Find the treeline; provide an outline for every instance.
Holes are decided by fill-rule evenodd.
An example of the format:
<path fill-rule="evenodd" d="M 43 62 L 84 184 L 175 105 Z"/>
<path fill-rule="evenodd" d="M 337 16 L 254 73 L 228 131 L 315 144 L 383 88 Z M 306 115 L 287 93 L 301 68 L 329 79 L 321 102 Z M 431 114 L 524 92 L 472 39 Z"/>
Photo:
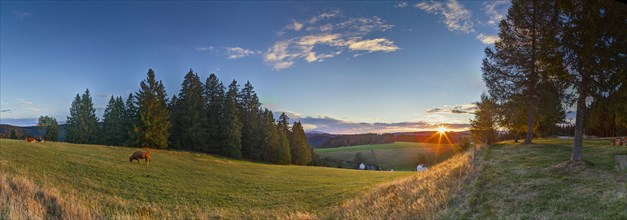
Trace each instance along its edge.
<path fill-rule="evenodd" d="M 485 49 L 485 57 L 482 64 L 483 79 L 488 89 L 489 94 L 483 94 L 478 104 L 479 109 L 471 121 L 472 133 L 476 140 L 490 144 L 496 140 L 497 128 L 504 128 L 517 139 L 524 137 L 524 144 L 531 144 L 534 137 L 554 134 L 561 129 L 555 126 L 563 122 L 566 109 L 574 106 L 576 112 L 574 130 L 574 142 L 571 160 L 576 161 L 582 160 L 582 140 L 584 133 L 604 136 L 625 135 L 627 124 L 627 114 L 625 82 L 627 82 L 625 67 L 627 44 L 625 27 L 627 26 L 627 5 L 614 1 L 601 0 L 587 1 L 583 0 L 565 1 L 530 1 L 514 0 L 505 19 L 499 23 L 499 39 L 494 45 Z"/>
<path fill-rule="evenodd" d="M 378 144 L 393 143 L 395 142 L 395 138 L 393 134 L 380 134 L 369 133 L 365 134 L 343 135 L 339 135 L 325 141 L 318 146 L 320 148 L 330 148 L 346 146 L 366 145 L 373 144 Z"/>
<path fill-rule="evenodd" d="M 77 94 L 70 108 L 70 114 L 67 118 L 66 141 L 72 143 L 79 143 L 158 148 L 168 148 L 211 153 L 239 159 L 244 158 L 282 164 L 309 165 L 313 163 L 315 155 L 307 143 L 301 122 L 294 122 L 290 127 L 289 118 L 283 113 L 276 122 L 272 112 L 262 106 L 252 84 L 248 81 L 241 90 L 235 79 L 227 87 L 212 73 L 203 84 L 200 79 L 191 69 L 185 76 L 179 93 L 169 98 L 161 81 L 156 80 L 154 71 L 150 69 L 145 80 L 141 81 L 139 91 L 129 94 L 127 98 L 112 96 L 104 111 L 101 124 L 96 116 L 91 96 L 88 89 L 81 95 Z"/>

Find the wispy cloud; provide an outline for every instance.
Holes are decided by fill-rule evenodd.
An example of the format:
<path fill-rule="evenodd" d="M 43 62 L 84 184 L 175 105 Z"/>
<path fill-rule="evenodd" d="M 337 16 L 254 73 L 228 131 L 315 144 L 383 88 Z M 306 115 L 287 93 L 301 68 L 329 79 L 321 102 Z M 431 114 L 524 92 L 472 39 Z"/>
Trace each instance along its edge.
<path fill-rule="evenodd" d="M 492 44 L 498 40 L 499 40 L 499 37 L 496 35 L 485 35 L 481 33 L 479 33 L 476 38 L 482 42 L 482 43 L 487 44 Z"/>
<path fill-rule="evenodd" d="M 304 25 L 303 24 L 296 21 L 297 20 L 292 20 L 292 23 L 286 26 L 286 29 L 289 30 L 300 31 L 303 27 Z"/>
<path fill-rule="evenodd" d="M 327 59 L 340 55 L 346 51 L 366 51 L 369 53 L 381 51 L 386 52 L 391 52 L 400 49 L 390 40 L 383 37 L 379 37 L 375 39 L 368 39 L 369 35 L 374 32 L 384 32 L 389 30 L 394 26 L 384 22 L 381 18 L 374 16 L 370 18 L 360 17 L 345 17 L 337 10 L 319 14 L 301 22 L 294 20 L 282 30 L 280 36 L 284 38 L 276 41 L 271 47 L 267 49 L 263 56 L 264 61 L 275 70 L 280 70 L 292 67 L 299 60 L 303 60 L 309 63 L 314 62 L 321 62 Z"/>
<path fill-rule="evenodd" d="M 19 98 L 14 99 L 20 103 L 20 104 L 27 105 L 32 105 L 33 103 L 34 102 L 30 101 L 20 98 Z"/>
<path fill-rule="evenodd" d="M 457 105 L 452 107 L 448 106 L 437 107 L 429 109 L 426 110 L 426 113 L 440 113 L 461 114 L 472 114 L 476 111 L 478 107 L 474 104 L 464 104 L 460 105 Z"/>
<path fill-rule="evenodd" d="M 251 50 L 253 49 L 248 49 L 240 47 L 221 47 L 210 46 L 206 47 L 196 47 L 195 50 L 201 52 L 207 52 L 219 55 L 223 55 L 232 60 L 238 59 L 250 56 L 258 55 L 262 53 L 261 51 Z"/>
<path fill-rule="evenodd" d="M 215 47 L 211 46 L 207 47 L 196 47 L 195 50 L 198 51 L 209 51 L 211 52 L 215 51 Z"/>
<path fill-rule="evenodd" d="M 258 51 L 249 50 L 251 49 L 246 49 L 239 47 L 228 47 L 230 48 L 225 48 L 228 60 L 229 59 L 237 59 L 245 57 L 250 56 L 256 55 L 262 53 Z"/>
<path fill-rule="evenodd" d="M 489 1 L 483 3 L 484 9 L 485 14 L 489 17 L 488 21 L 486 22 L 488 25 L 497 26 L 502 19 L 504 19 L 510 4 L 510 2 L 508 1 Z"/>
<path fill-rule="evenodd" d="M 2 109 L 1 111 L 0 109 L 0 113 L 10 113 L 11 111 L 11 109 Z"/>
<path fill-rule="evenodd" d="M 445 2 L 434 1 L 426 2 L 422 2 L 415 4 L 416 8 L 426 11 L 428 13 L 441 16 L 441 22 L 445 24 L 448 29 L 453 32 L 458 32 L 468 34 L 474 34 L 478 40 L 485 44 L 492 44 L 498 40 L 498 36 L 486 34 L 482 33 L 475 28 L 475 24 L 483 25 L 487 24 L 491 29 L 497 27 L 500 20 L 504 19 L 510 4 L 510 1 L 492 1 L 483 3 L 483 13 L 488 17 L 487 21 L 481 20 L 473 17 L 471 11 L 455 0 L 449 0 Z"/>
<path fill-rule="evenodd" d="M 458 31 L 464 33 L 471 33 L 475 32 L 473 21 L 471 19 L 471 12 L 458 2 L 454 0 L 450 0 L 444 3 L 442 2 L 424 2 L 418 3 L 414 6 L 429 13 L 443 16 L 442 17 L 442 22 L 446 25 L 449 30 L 454 31 Z"/>
<path fill-rule="evenodd" d="M 24 19 L 32 16 L 32 13 L 30 12 L 24 12 L 18 11 L 13 13 L 16 19 Z"/>
<path fill-rule="evenodd" d="M 395 46 L 393 41 L 383 38 L 377 38 L 377 39 L 358 41 L 349 43 L 349 49 L 354 50 L 366 51 L 370 53 L 380 51 L 387 52 L 391 52 L 395 51 L 399 49 L 397 46 Z"/>
<path fill-rule="evenodd" d="M 408 3 L 405 1 L 401 1 L 394 5 L 395 8 L 404 8 L 408 6 Z"/>

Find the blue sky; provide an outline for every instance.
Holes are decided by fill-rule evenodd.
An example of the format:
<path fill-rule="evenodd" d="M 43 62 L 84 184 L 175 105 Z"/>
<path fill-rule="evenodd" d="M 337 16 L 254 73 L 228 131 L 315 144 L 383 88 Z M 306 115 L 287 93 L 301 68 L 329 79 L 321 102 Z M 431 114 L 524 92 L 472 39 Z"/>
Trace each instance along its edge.
<path fill-rule="evenodd" d="M 303 121 L 307 130 L 337 133 L 350 133 L 428 130 L 443 124 L 455 129 L 465 129 L 473 111 L 472 105 L 484 90 L 480 68 L 484 48 L 497 39 L 497 23 L 505 14 L 510 2 L 459 2 L 455 1 L 427 2 L 346 2 L 136 2 L 2 2 L 0 9 L 0 123 L 31 126 L 41 114 L 53 116 L 64 122 L 74 96 L 89 87 L 100 118 L 111 95 L 127 97 L 130 92 L 137 91 L 149 68 L 155 69 L 156 77 L 164 82 L 169 96 L 178 93 L 184 75 L 192 68 L 203 80 L 213 72 L 227 85 L 234 78 L 242 85 L 248 80 L 253 84 L 264 106 L 276 112 L 287 112 L 291 118 Z"/>

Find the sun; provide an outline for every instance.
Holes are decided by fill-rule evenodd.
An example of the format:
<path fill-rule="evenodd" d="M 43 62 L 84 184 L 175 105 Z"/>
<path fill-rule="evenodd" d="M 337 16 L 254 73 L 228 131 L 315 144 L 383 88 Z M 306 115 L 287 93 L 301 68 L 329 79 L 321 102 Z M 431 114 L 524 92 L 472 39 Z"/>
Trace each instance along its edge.
<path fill-rule="evenodd" d="M 447 128 L 443 126 L 439 126 L 437 129 L 437 131 L 439 134 L 443 134 L 448 130 Z"/>

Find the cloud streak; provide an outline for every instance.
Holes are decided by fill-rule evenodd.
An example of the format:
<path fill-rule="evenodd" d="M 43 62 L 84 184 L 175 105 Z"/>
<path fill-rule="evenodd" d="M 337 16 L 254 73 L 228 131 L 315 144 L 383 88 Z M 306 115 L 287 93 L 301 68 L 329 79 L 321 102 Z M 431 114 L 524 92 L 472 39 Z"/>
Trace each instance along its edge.
<path fill-rule="evenodd" d="M 427 109 L 425 112 L 430 114 L 437 113 L 462 114 L 472 114 L 476 111 L 478 107 L 474 104 L 461 104 L 463 105 L 458 105 L 451 107 L 447 106 L 431 108 L 432 109 Z"/>
<path fill-rule="evenodd" d="M 396 122 L 388 123 L 378 122 L 374 123 L 358 122 L 353 122 L 323 115 L 315 117 L 308 116 L 304 117 L 301 114 L 292 112 L 286 112 L 286 114 L 290 119 L 291 122 L 300 121 L 308 132 L 313 131 L 323 132 L 337 134 L 349 134 L 372 133 L 412 132 L 423 131 L 431 131 L 436 129 L 440 126 L 445 126 L 452 130 L 460 131 L 469 129 L 469 124 L 459 123 L 431 123 L 423 121 L 409 122 Z M 279 110 L 274 112 L 276 119 L 281 113 Z"/>
<path fill-rule="evenodd" d="M 261 53 L 259 52 L 239 47 L 231 47 L 224 50 L 226 50 L 227 58 L 230 59 L 238 59 L 243 58 L 249 56 L 253 56 Z"/>
<path fill-rule="evenodd" d="M 433 2 L 429 3 L 425 2 L 418 3 L 414 6 L 431 14 L 442 15 L 442 22 L 446 25 L 449 30 L 454 31 L 458 31 L 464 33 L 475 33 L 474 25 L 471 19 L 471 12 L 462 5 L 456 1 L 450 0 L 445 3 L 441 2 Z"/>
<path fill-rule="evenodd" d="M 453 32 L 458 32 L 466 34 L 474 34 L 477 40 L 481 41 L 484 44 L 492 44 L 499 39 L 497 35 L 490 35 L 482 33 L 475 28 L 475 24 L 487 24 L 492 28 L 496 28 L 501 20 L 505 18 L 509 5 L 509 1 L 493 1 L 483 3 L 483 13 L 488 17 L 487 21 L 482 21 L 474 18 L 471 11 L 455 0 L 449 0 L 445 2 L 434 1 L 428 2 L 421 2 L 414 5 L 417 8 L 431 14 L 441 16 L 441 22 L 446 25 L 447 29 Z"/>
<path fill-rule="evenodd" d="M 345 17 L 338 11 L 330 11 L 312 17 L 303 21 L 292 20 L 279 34 L 283 39 L 276 40 L 271 47 L 267 49 L 263 56 L 264 62 L 276 70 L 280 70 L 292 67 L 299 61 L 306 61 L 307 63 L 320 62 L 340 55 L 344 53 L 349 53 L 364 52 L 368 53 L 379 52 L 391 52 L 401 49 L 395 45 L 393 41 L 384 37 L 372 38 L 368 38 L 371 33 L 378 32 L 384 32 L 389 30 L 394 26 L 384 22 L 381 18 L 374 16 L 369 18 L 363 17 Z"/>

